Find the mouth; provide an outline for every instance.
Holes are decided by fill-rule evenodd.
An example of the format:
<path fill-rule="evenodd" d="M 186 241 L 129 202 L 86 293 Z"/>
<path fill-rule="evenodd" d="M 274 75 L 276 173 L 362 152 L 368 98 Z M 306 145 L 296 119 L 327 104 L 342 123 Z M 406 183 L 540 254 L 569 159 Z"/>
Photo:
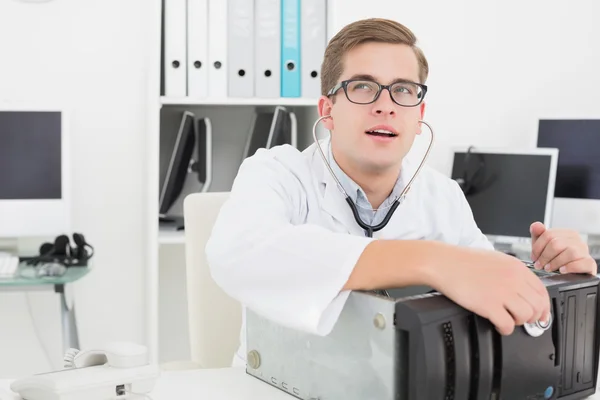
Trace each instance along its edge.
<path fill-rule="evenodd" d="M 398 136 L 398 134 L 392 127 L 388 126 L 376 126 L 364 132 L 367 134 L 373 136 L 387 138 L 393 138 Z"/>

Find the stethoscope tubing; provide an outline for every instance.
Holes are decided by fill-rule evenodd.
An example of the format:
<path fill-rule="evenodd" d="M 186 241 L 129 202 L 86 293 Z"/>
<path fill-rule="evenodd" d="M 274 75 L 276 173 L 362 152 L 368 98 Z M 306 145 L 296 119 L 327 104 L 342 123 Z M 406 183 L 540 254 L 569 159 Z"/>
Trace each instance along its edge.
<path fill-rule="evenodd" d="M 354 217 L 359 226 L 365 230 L 367 236 L 372 237 L 373 232 L 383 229 L 387 224 L 400 203 L 403 200 L 410 190 L 414 181 L 420 172 L 430 154 L 434 141 L 435 136 L 432 128 L 427 122 L 420 120 L 419 122 L 426 125 L 430 131 L 430 142 L 423 158 L 417 169 L 401 193 L 399 197 L 395 200 L 390 209 L 381 223 L 375 226 L 367 224 L 361 219 L 356 206 L 348 194 L 335 174 L 322 149 L 319 143 L 316 132 L 317 127 L 320 122 L 327 118 L 330 118 L 330 115 L 326 115 L 317 119 L 313 126 L 313 139 L 315 143 L 323 161 L 329 172 L 335 181 L 338 188 L 344 196 L 352 211 Z"/>
<path fill-rule="evenodd" d="M 403 190 L 399 197 L 395 200 L 382 221 L 377 225 L 373 226 L 365 223 L 360 216 L 358 212 L 357 207 L 343 187 L 341 183 L 335 174 L 320 145 L 317 137 L 316 130 L 319 123 L 323 120 L 330 117 L 330 115 L 326 115 L 317 119 L 313 126 L 313 139 L 324 163 L 335 181 L 338 188 L 345 197 L 345 199 L 352 211 L 354 217 L 358 225 L 365 230 L 366 237 L 372 237 L 374 232 L 381 230 L 387 225 L 396 209 L 408 193 L 412 185 L 428 158 L 433 145 L 435 136 L 432 128 L 427 122 L 420 120 L 419 122 L 426 125 L 430 132 L 431 139 L 426 152 L 419 166 L 408 183 Z M 390 297 L 386 289 L 372 291 L 375 293 L 383 296 Z"/>

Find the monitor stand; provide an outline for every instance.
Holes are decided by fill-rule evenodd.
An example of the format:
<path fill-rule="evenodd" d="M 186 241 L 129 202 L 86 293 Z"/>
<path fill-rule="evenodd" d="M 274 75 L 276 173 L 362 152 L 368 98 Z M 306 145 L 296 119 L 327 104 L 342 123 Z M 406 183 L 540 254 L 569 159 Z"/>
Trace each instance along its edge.
<path fill-rule="evenodd" d="M 179 216 L 159 216 L 159 228 L 167 230 L 175 230 L 179 231 L 184 230 L 184 218 Z"/>

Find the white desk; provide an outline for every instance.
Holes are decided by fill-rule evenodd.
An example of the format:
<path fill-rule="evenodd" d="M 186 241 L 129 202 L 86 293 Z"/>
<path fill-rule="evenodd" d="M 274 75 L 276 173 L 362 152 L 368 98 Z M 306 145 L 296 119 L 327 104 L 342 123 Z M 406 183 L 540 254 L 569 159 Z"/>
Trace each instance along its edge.
<path fill-rule="evenodd" d="M 223 369 L 201 369 L 182 371 L 169 371 L 163 372 L 150 396 L 152 400 L 166 400 L 194 398 L 216 400 L 292 400 L 296 398 L 268 385 L 246 374 L 244 368 L 225 368 Z M 0 380 L 0 400 L 22 400 L 10 391 L 10 380 Z M 600 400 L 600 392 L 586 398 L 590 400 Z"/>
<path fill-rule="evenodd" d="M 246 375 L 244 368 L 225 368 L 223 369 L 201 369 L 181 371 L 163 371 L 155 387 L 150 396 L 152 400 L 190 399 L 194 398 L 216 400 L 294 400 L 295 398 L 250 376 Z M 0 379 L 0 400 L 21 400 L 21 398 L 10 391 L 11 379 Z M 140 395 L 137 399 L 143 399 Z"/>

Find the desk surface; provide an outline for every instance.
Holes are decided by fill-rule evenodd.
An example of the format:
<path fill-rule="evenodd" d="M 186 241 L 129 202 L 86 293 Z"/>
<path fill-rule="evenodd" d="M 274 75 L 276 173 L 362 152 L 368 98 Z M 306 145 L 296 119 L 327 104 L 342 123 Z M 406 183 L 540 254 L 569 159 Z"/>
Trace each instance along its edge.
<path fill-rule="evenodd" d="M 64 275 L 56 277 L 35 277 L 35 268 L 31 266 L 27 266 L 23 263 L 21 263 L 14 277 L 6 278 L 0 278 L 0 290 L 4 287 L 15 287 L 36 286 L 55 285 L 72 283 L 80 279 L 89 273 L 91 269 L 88 267 L 68 267 Z"/>
<path fill-rule="evenodd" d="M 152 400 L 167 400 L 191 398 L 198 398 L 214 400 L 292 400 L 296 398 L 272 387 L 245 373 L 245 368 L 237 368 L 209 369 L 200 369 L 180 371 L 163 371 L 157 382 L 154 390 L 149 394 Z M 22 400 L 10 390 L 11 379 L 0 379 L 0 400 Z"/>
<path fill-rule="evenodd" d="M 210 369 L 201 369 L 181 371 L 163 371 L 154 389 L 150 394 L 151 400 L 166 400 L 190 398 L 198 398 L 214 400 L 292 400 L 296 398 L 272 387 L 246 374 L 244 368 L 236 368 Z M 0 400 L 22 400 L 10 390 L 10 380 L 0 380 Z M 600 400 L 600 392 L 586 398 L 590 400 Z"/>

